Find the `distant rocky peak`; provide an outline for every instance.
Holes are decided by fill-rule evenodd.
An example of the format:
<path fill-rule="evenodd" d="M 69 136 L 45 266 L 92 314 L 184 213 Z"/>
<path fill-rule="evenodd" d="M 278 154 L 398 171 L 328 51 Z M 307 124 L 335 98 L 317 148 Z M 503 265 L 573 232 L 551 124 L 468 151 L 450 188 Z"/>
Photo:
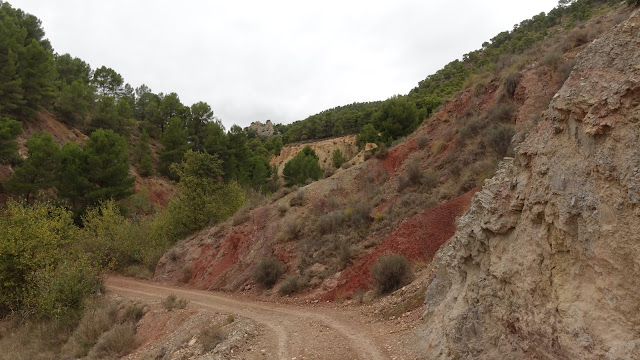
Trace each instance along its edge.
<path fill-rule="evenodd" d="M 266 123 L 263 124 L 262 122 L 258 121 L 252 122 L 248 128 L 247 129 L 255 131 L 259 136 L 265 136 L 269 137 L 274 136 L 279 134 L 279 133 L 275 128 L 271 120 L 266 120 Z"/>

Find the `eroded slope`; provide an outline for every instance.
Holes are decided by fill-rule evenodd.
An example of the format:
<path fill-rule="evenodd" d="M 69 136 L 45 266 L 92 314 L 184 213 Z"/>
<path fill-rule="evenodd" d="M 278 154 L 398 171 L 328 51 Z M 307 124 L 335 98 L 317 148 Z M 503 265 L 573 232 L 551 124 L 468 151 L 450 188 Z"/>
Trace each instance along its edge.
<path fill-rule="evenodd" d="M 454 358 L 493 359 L 497 358 L 574 359 L 637 359 L 640 355 L 640 227 L 638 202 L 640 198 L 640 126 L 640 18 L 637 11 L 632 17 L 593 42 L 578 56 L 574 70 L 562 89 L 557 93 L 538 126 L 517 149 L 515 158 L 505 160 L 497 173 L 474 198 L 470 210 L 460 219 L 454 240 L 440 251 L 435 258 L 437 275 L 427 290 L 423 334 L 425 351 L 433 358 Z"/>

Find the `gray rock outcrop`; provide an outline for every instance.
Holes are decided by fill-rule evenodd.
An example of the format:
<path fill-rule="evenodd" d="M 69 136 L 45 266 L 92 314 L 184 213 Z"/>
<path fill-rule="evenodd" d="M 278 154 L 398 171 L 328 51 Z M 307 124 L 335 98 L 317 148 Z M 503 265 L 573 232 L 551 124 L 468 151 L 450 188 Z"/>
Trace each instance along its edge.
<path fill-rule="evenodd" d="M 436 276 L 426 291 L 426 307 L 423 326 L 420 330 L 427 352 L 437 359 L 640 359 L 640 17 L 637 11 L 630 18 L 587 46 L 578 57 L 574 70 L 552 102 L 543 119 L 518 148 L 514 159 L 505 159 L 496 174 L 475 197 L 469 211 L 459 219 L 456 235 L 450 244 L 441 249 L 435 259 Z"/>

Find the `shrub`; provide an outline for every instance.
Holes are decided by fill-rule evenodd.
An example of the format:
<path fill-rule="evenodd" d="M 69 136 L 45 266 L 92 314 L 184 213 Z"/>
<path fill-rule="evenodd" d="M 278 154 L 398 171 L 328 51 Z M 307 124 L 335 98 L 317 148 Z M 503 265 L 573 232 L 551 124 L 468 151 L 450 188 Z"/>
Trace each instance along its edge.
<path fill-rule="evenodd" d="M 304 190 L 298 190 L 291 199 L 289 204 L 291 207 L 302 206 L 304 205 L 305 195 Z"/>
<path fill-rule="evenodd" d="M 336 168 L 329 168 L 327 169 L 326 169 L 324 174 L 324 178 L 328 178 L 334 175 L 336 170 L 334 169 Z"/>
<path fill-rule="evenodd" d="M 0 210 L 0 269 L 0 315 L 11 310 L 46 318 L 57 317 L 69 310 L 79 310 L 82 306 L 84 299 L 99 288 L 100 282 L 98 270 L 80 250 L 79 230 L 73 224 L 72 213 L 51 204 L 38 204 L 30 206 L 8 201 L 5 209 Z"/>
<path fill-rule="evenodd" d="M 109 306 L 100 307 L 95 305 L 89 305 L 75 330 L 63 348 L 64 352 L 69 354 L 76 358 L 84 357 L 97 342 L 101 335 L 107 331 L 115 324 L 117 317 L 117 304 L 114 303 Z"/>
<path fill-rule="evenodd" d="M 284 204 L 280 204 L 277 208 L 278 213 L 280 217 L 282 217 L 287 213 L 288 209 L 288 207 Z"/>
<path fill-rule="evenodd" d="M 409 183 L 409 182 L 406 176 L 402 175 L 399 175 L 397 178 L 397 186 L 396 188 L 398 193 L 401 193 L 404 189 L 408 187 Z"/>
<path fill-rule="evenodd" d="M 563 82 L 567 80 L 570 75 L 575 65 L 575 61 L 567 61 L 560 65 L 557 70 L 559 79 Z"/>
<path fill-rule="evenodd" d="M 346 170 L 347 169 L 348 169 L 353 165 L 349 162 L 344 162 L 341 166 L 341 168 Z"/>
<path fill-rule="evenodd" d="M 541 63 L 542 66 L 551 66 L 549 67 L 557 68 L 560 63 L 562 60 L 563 55 L 561 50 L 555 50 L 544 57 Z"/>
<path fill-rule="evenodd" d="M 417 144 L 418 148 L 423 149 L 425 148 L 428 142 L 428 137 L 425 135 L 420 135 L 416 140 L 416 146 Z"/>
<path fill-rule="evenodd" d="M 184 283 L 188 283 L 191 278 L 192 278 L 194 269 L 193 264 L 188 264 L 190 265 L 186 265 L 182 270 L 181 282 Z"/>
<path fill-rule="evenodd" d="M 351 263 L 352 253 L 351 247 L 349 243 L 345 241 L 343 241 L 342 243 L 341 241 L 338 251 L 338 259 L 341 266 L 344 267 L 350 263 Z"/>
<path fill-rule="evenodd" d="M 407 258 L 401 255 L 393 254 L 394 255 L 381 256 L 378 260 L 371 268 L 371 275 L 375 283 L 377 289 L 383 294 L 391 292 L 407 284 L 411 279 L 412 271 Z"/>
<path fill-rule="evenodd" d="M 284 187 L 286 188 L 282 188 L 275 193 L 273 194 L 272 201 L 275 201 L 280 199 L 288 194 L 292 191 L 290 188 Z"/>
<path fill-rule="evenodd" d="M 133 323 L 137 323 L 144 315 L 144 308 L 139 306 L 135 304 L 132 304 L 125 309 L 123 316 L 124 320 Z"/>
<path fill-rule="evenodd" d="M 511 119 L 515 111 L 515 107 L 511 104 L 498 104 L 489 110 L 487 115 L 487 119 L 492 123 L 498 122 L 503 123 L 511 122 Z"/>
<path fill-rule="evenodd" d="M 322 216 L 318 220 L 316 226 L 316 231 L 321 235 L 335 233 L 340 226 L 344 223 L 345 219 L 345 215 L 344 211 L 337 210 Z"/>
<path fill-rule="evenodd" d="M 95 358 L 120 357 L 127 354 L 134 349 L 136 345 L 135 328 L 134 324 L 128 323 L 118 324 L 114 326 L 108 331 L 103 334 L 89 354 L 90 357 Z"/>
<path fill-rule="evenodd" d="M 212 350 L 225 339 L 225 332 L 220 326 L 216 325 L 210 325 L 201 330 L 198 338 L 203 345 L 203 351 L 208 352 Z"/>
<path fill-rule="evenodd" d="M 298 292 L 302 286 L 301 287 L 301 282 L 298 275 L 293 275 L 289 276 L 283 281 L 278 290 L 279 294 L 284 296 L 285 295 L 289 295 Z"/>
<path fill-rule="evenodd" d="M 335 169 L 339 168 L 346 160 L 344 157 L 344 156 L 341 151 L 342 150 L 337 149 L 333 151 L 332 156 L 332 162 Z"/>
<path fill-rule="evenodd" d="M 126 267 L 122 273 L 126 276 L 131 277 L 139 279 L 144 279 L 148 280 L 152 278 L 153 277 L 153 273 L 146 267 L 142 265 L 132 265 L 127 267 Z"/>
<path fill-rule="evenodd" d="M 431 188 L 435 187 L 438 181 L 438 174 L 435 172 L 430 170 L 424 173 L 423 174 L 421 180 L 422 185 L 425 186 L 430 189 Z"/>
<path fill-rule="evenodd" d="M 504 92 L 507 97 L 512 98 L 513 98 L 518 85 L 522 77 L 522 76 L 519 72 L 517 73 L 512 73 L 507 76 L 504 81 Z"/>
<path fill-rule="evenodd" d="M 493 149 L 500 158 L 505 157 L 508 153 L 510 148 L 511 142 L 512 137 L 515 135 L 515 131 L 514 127 L 509 125 L 498 124 L 493 127 L 487 130 L 486 135 L 487 143 L 491 149 Z"/>
<path fill-rule="evenodd" d="M 258 263 L 254 272 L 254 277 L 257 282 L 260 283 L 269 288 L 273 287 L 280 277 L 284 272 L 284 264 L 276 259 L 274 258 L 264 258 Z"/>
<path fill-rule="evenodd" d="M 245 223 L 250 220 L 251 216 L 250 215 L 251 208 L 246 206 L 242 207 L 244 208 L 239 209 L 233 217 L 232 220 L 232 224 L 233 226 L 237 226 Z"/>
<path fill-rule="evenodd" d="M 375 157 L 379 159 L 383 159 L 387 157 L 389 152 L 388 149 L 388 148 L 385 144 L 381 144 L 379 148 L 377 148 L 377 150 L 375 154 Z"/>
<path fill-rule="evenodd" d="M 186 299 L 182 298 L 178 298 L 175 294 L 171 294 L 160 303 L 164 306 L 163 307 L 168 311 L 172 311 L 174 309 L 185 309 L 187 305 L 188 301 Z"/>
<path fill-rule="evenodd" d="M 405 172 L 407 180 L 413 185 L 418 185 L 422 183 L 423 173 L 418 159 L 414 157 L 408 161 Z"/>
<path fill-rule="evenodd" d="M 301 231 L 301 227 L 298 221 L 294 220 L 287 222 L 284 226 L 282 234 L 283 239 L 281 240 L 288 241 L 292 241 L 297 239 L 300 235 Z"/>
<path fill-rule="evenodd" d="M 431 150 L 432 154 L 435 155 L 440 153 L 446 146 L 445 140 L 439 139 L 432 143 Z"/>

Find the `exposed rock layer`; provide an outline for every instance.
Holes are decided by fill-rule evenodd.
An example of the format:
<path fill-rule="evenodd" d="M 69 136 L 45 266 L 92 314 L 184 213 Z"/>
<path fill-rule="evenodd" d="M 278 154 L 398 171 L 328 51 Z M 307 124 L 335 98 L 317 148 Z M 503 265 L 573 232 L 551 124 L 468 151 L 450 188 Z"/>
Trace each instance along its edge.
<path fill-rule="evenodd" d="M 475 197 L 469 210 L 459 221 L 456 237 L 436 255 L 436 277 L 427 289 L 424 334 L 425 346 L 431 358 L 498 359 L 640 359 L 640 146 L 640 17 L 637 11 L 629 19 L 590 44 L 578 57 L 574 71 L 552 102 L 543 119 L 516 151 L 516 158 L 503 161 L 498 172 Z"/>

